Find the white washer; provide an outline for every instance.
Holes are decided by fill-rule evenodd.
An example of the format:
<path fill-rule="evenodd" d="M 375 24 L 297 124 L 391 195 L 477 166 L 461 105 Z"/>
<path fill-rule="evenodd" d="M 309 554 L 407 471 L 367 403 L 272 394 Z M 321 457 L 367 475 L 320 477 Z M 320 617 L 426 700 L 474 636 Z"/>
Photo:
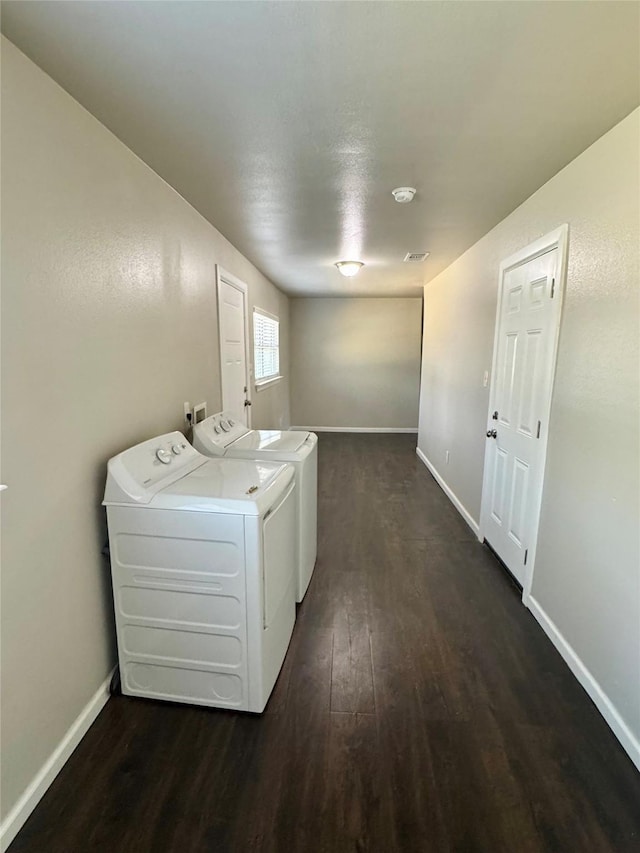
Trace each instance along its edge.
<path fill-rule="evenodd" d="M 311 432 L 249 429 L 235 416 L 227 412 L 222 412 L 209 417 L 193 427 L 193 444 L 198 451 L 208 456 L 224 456 L 228 458 L 254 459 L 292 463 L 295 467 L 298 496 L 298 578 L 296 600 L 301 603 L 307 590 L 315 566 L 317 551 L 317 435 Z"/>
<path fill-rule="evenodd" d="M 121 683 L 124 694 L 216 707 L 261 712 L 265 706 L 283 662 L 295 622 L 296 549 L 296 502 L 294 469 L 291 465 L 224 459 L 210 460 L 197 452 L 178 431 L 146 441 L 110 459 L 104 501 L 107 511 Z"/>

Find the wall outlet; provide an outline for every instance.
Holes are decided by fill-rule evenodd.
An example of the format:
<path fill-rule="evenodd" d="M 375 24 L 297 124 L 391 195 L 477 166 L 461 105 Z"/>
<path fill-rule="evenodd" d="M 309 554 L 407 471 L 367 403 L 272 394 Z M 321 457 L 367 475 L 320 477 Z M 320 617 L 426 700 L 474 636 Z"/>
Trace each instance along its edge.
<path fill-rule="evenodd" d="M 445 452 L 445 463 L 448 464 L 449 464 L 450 452 L 451 451 L 447 450 Z"/>
<path fill-rule="evenodd" d="M 191 404 L 188 402 L 184 402 L 183 407 L 183 420 L 185 426 L 192 426 L 192 413 Z"/>

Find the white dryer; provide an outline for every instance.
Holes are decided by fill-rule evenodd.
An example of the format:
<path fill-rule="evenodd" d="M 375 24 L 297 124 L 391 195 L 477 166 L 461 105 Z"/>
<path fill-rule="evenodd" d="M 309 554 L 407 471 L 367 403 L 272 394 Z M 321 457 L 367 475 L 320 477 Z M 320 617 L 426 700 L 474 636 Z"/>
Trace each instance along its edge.
<path fill-rule="evenodd" d="M 310 582 L 317 556 L 317 435 L 311 432 L 270 430 L 251 430 L 244 425 L 238 417 L 223 411 L 202 421 L 193 427 L 193 444 L 198 451 L 208 456 L 224 456 L 228 458 L 253 459 L 292 463 L 296 471 L 298 511 L 298 528 L 297 561 L 298 575 L 296 601 L 302 601 Z"/>
<path fill-rule="evenodd" d="M 296 502 L 294 468 L 288 465 L 229 459 L 210 459 L 199 454 L 178 431 L 146 441 L 110 459 L 104 499 L 107 512 L 121 684 L 124 694 L 216 707 L 261 712 L 265 706 L 283 662 L 295 621 Z"/>

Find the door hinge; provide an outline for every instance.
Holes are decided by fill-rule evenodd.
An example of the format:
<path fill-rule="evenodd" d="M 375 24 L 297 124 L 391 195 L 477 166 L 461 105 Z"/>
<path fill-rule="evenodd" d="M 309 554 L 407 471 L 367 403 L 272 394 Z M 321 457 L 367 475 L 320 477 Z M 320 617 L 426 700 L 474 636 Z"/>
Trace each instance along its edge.
<path fill-rule="evenodd" d="M 525 550 L 524 561 L 524 565 L 526 565 L 527 564 L 528 550 L 529 549 Z"/>
<path fill-rule="evenodd" d="M 555 278 L 552 278 L 551 291 L 550 298 L 554 299 L 555 285 Z"/>
<path fill-rule="evenodd" d="M 537 425 L 537 434 L 536 436 L 538 440 L 540 437 L 541 426 L 541 422 L 542 421 L 538 420 Z"/>

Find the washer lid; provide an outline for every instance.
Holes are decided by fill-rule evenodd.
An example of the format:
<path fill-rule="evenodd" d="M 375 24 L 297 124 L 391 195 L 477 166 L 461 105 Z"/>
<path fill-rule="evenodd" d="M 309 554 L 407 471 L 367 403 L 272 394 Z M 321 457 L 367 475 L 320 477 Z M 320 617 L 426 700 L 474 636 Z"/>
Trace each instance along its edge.
<path fill-rule="evenodd" d="M 177 509 L 188 511 L 214 512 L 247 515 L 261 515 L 271 507 L 286 490 L 294 475 L 293 465 L 238 459 L 216 458 L 208 461 L 157 493 L 148 505 L 152 508 Z"/>
<path fill-rule="evenodd" d="M 238 438 L 229 446 L 229 450 L 242 450 L 277 451 L 294 452 L 300 449 L 309 436 L 308 432 L 269 430 L 253 430 Z"/>

